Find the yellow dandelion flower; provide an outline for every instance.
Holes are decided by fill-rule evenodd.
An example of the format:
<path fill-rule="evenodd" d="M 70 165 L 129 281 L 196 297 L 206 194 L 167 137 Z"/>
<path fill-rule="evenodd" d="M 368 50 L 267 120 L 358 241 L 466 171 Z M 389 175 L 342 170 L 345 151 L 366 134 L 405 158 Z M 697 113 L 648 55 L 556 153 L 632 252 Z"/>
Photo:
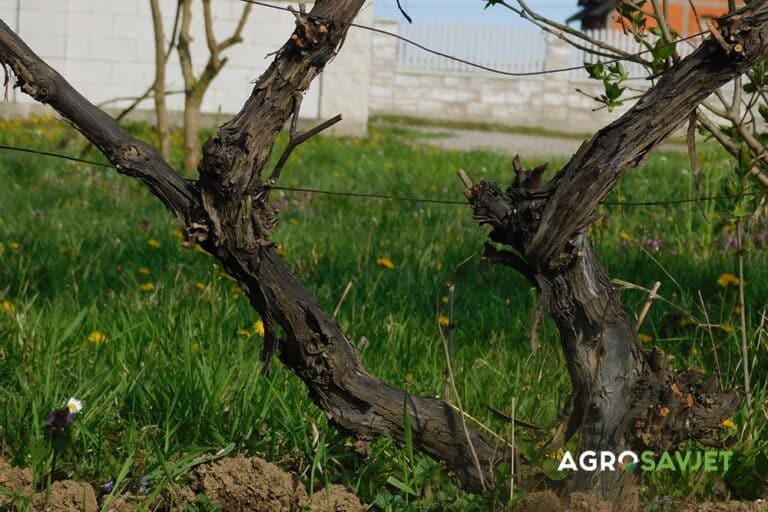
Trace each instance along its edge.
<path fill-rule="evenodd" d="M 173 229 L 175 230 L 171 230 L 169 234 L 172 238 L 182 239 L 185 237 L 184 236 L 181 230 L 177 229 Z"/>
<path fill-rule="evenodd" d="M 194 342 L 191 347 L 193 351 L 198 352 L 200 351 L 201 347 L 200 343 L 196 342 Z"/>
<path fill-rule="evenodd" d="M 381 267 L 385 269 L 391 270 L 395 268 L 395 266 L 391 259 L 390 259 L 386 257 L 380 257 L 376 259 L 376 264 Z"/>
<path fill-rule="evenodd" d="M 136 271 L 141 275 L 149 275 L 151 272 L 149 268 L 145 267 L 141 267 Z"/>
<path fill-rule="evenodd" d="M 4 300 L 0 302 L 0 310 L 1 310 L 7 313 L 12 313 L 15 311 L 15 307 L 13 303 L 8 300 Z"/>
<path fill-rule="evenodd" d="M 265 335 L 265 329 L 264 324 L 262 320 L 257 320 L 253 325 L 254 332 L 259 336 L 262 337 L 266 336 Z"/>
<path fill-rule="evenodd" d="M 237 335 L 241 337 L 250 337 L 251 335 L 250 331 L 246 329 L 238 329 L 237 331 Z"/>
<path fill-rule="evenodd" d="M 296 226 L 294 225 L 298 225 L 298 220 L 295 218 L 290 218 L 289 221 L 290 224 Z"/>
<path fill-rule="evenodd" d="M 144 292 L 150 292 L 154 290 L 155 288 L 154 284 L 151 282 L 147 282 L 139 285 L 139 289 Z"/>
<path fill-rule="evenodd" d="M 281 257 L 284 257 L 288 256 L 284 246 L 285 245 L 281 242 L 276 245 L 275 250 L 277 254 Z"/>
<path fill-rule="evenodd" d="M 740 306 L 736 305 L 735 307 L 734 305 L 734 314 L 738 314 L 737 315 L 741 314 L 742 308 Z"/>
<path fill-rule="evenodd" d="M 653 339 L 652 337 L 646 334 L 642 333 L 638 333 L 637 336 L 637 340 L 641 343 L 645 344 L 650 343 Z"/>
<path fill-rule="evenodd" d="M 148 246 L 155 249 L 159 248 L 161 245 L 159 241 L 155 239 L 149 239 L 147 242 Z"/>
<path fill-rule="evenodd" d="M 86 339 L 87 341 L 96 345 L 99 345 L 106 342 L 107 338 L 105 334 L 97 330 L 93 330 L 87 335 Z"/>
<path fill-rule="evenodd" d="M 619 239 L 623 241 L 628 241 L 632 238 L 630 234 L 627 232 L 623 230 L 620 230 L 618 234 Z"/>
<path fill-rule="evenodd" d="M 205 291 L 207 287 L 206 284 L 205 284 L 201 282 L 197 282 L 196 285 L 195 285 L 197 289 L 201 291 Z"/>
<path fill-rule="evenodd" d="M 734 332 L 734 328 L 731 324 L 723 323 L 718 325 L 719 328 L 725 332 L 729 334 L 735 333 Z"/>
<path fill-rule="evenodd" d="M 728 429 L 736 429 L 737 427 L 735 423 L 732 419 L 728 418 L 724 420 L 723 420 L 721 424 L 721 427 Z"/>
<path fill-rule="evenodd" d="M 739 284 L 740 282 L 738 277 L 731 273 L 724 273 L 719 276 L 717 280 L 717 284 L 722 287 L 727 287 L 731 285 L 735 286 Z"/>
<path fill-rule="evenodd" d="M 442 327 L 448 327 L 450 324 L 450 320 L 447 316 L 442 315 L 438 316 L 437 321 L 438 325 Z"/>
<path fill-rule="evenodd" d="M 20 243 L 19 243 L 15 241 L 12 241 L 8 243 L 8 247 L 10 250 L 17 251 L 20 249 Z"/>

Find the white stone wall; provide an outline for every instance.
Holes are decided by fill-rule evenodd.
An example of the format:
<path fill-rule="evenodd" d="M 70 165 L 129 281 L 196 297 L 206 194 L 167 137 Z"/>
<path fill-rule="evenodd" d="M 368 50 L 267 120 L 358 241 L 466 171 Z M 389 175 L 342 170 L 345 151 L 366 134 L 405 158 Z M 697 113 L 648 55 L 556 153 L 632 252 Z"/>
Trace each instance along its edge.
<path fill-rule="evenodd" d="M 120 97 L 134 97 L 143 93 L 154 80 L 154 42 L 149 0 L 0 0 L 0 18 L 20 34 L 30 47 L 66 78 L 93 103 L 98 104 Z M 228 62 L 207 92 L 202 108 L 205 113 L 231 114 L 238 111 L 253 87 L 252 83 L 266 69 L 272 58 L 267 55 L 276 50 L 286 41 L 293 29 L 293 16 L 289 13 L 254 5 L 243 35 L 244 41 L 224 52 Z M 313 83 L 302 104 L 302 117 L 311 118 L 342 113 L 344 120 L 336 129 L 340 132 L 362 133 L 367 122 L 371 35 L 351 32 L 340 54 L 327 68 L 327 72 Z M 214 28 L 219 42 L 232 35 L 245 4 L 237 0 L 217 0 L 213 2 Z M 199 75 L 207 60 L 207 49 L 204 33 L 201 5 L 196 1 L 193 8 L 192 47 L 195 73 Z M 176 52 L 171 55 L 167 71 L 167 86 L 170 91 L 181 91 L 184 85 Z M 170 37 L 177 0 L 161 0 L 166 37 Z M 18 92 L 13 98 L 17 105 L 0 106 L 0 113 L 23 110 L 34 101 Z M 183 94 L 168 96 L 169 109 L 179 111 L 183 109 Z M 321 81 L 340 82 L 340 77 L 347 77 L 345 89 L 324 86 Z M 369 8 L 361 14 L 362 22 L 371 21 L 372 15 Z M 118 108 L 127 105 L 131 100 L 121 100 L 107 106 Z M 140 108 L 153 109 L 152 99 L 141 104 Z M 273 2 L 285 7 L 287 2 Z"/>
<path fill-rule="evenodd" d="M 618 109 L 611 113 L 604 109 L 593 111 L 600 105 L 586 95 L 600 95 L 602 86 L 599 82 L 587 79 L 586 73 L 582 70 L 539 76 L 517 77 L 504 76 L 481 71 L 428 71 L 397 66 L 397 42 L 394 38 L 376 33 L 373 38 L 372 75 L 370 109 L 372 114 L 399 115 L 440 120 L 498 123 L 511 126 L 541 127 L 556 130 L 583 133 L 599 129 L 625 110 Z M 545 66 L 547 70 L 571 67 L 569 46 L 551 36 L 547 41 L 547 54 Z M 398 22 L 377 19 L 376 27 L 397 33 Z M 644 85 L 635 82 L 632 86 Z"/>

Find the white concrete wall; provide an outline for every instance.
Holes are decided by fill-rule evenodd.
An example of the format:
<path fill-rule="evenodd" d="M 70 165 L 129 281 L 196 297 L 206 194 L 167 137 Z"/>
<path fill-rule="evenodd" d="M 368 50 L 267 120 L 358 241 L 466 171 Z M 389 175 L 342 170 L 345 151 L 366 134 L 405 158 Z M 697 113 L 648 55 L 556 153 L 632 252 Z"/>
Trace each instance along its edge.
<path fill-rule="evenodd" d="M 370 109 L 372 114 L 399 115 L 441 120 L 499 123 L 511 126 L 543 127 L 555 130 L 583 133 L 598 129 L 625 111 L 626 106 L 609 113 L 606 109 L 594 110 L 601 105 L 586 95 L 601 95 L 602 83 L 588 79 L 584 70 L 537 76 L 515 77 L 494 74 L 480 70 L 466 71 L 429 71 L 398 65 L 397 42 L 394 38 L 376 33 L 373 39 L 373 47 Z M 549 37 L 547 41 L 547 53 L 544 70 L 572 67 L 570 48 L 557 38 Z M 377 19 L 377 28 L 397 33 L 398 22 Z M 643 86 L 643 82 L 632 82 L 634 87 Z"/>
<path fill-rule="evenodd" d="M 29 46 L 73 84 L 86 97 L 96 105 L 115 98 L 138 96 L 154 81 L 154 42 L 149 0 L 0 0 L 0 18 L 19 33 Z M 250 93 L 255 81 L 273 59 L 268 54 L 278 49 L 289 37 L 294 27 L 294 17 L 289 13 L 254 5 L 243 35 L 244 41 L 224 52 L 229 61 L 206 93 L 202 112 L 229 114 L 237 112 Z M 340 54 L 328 67 L 328 77 L 316 79 L 302 103 L 302 118 L 318 118 L 322 112 L 343 113 L 345 120 L 336 131 L 360 133 L 367 121 L 370 44 L 370 34 L 351 33 Z M 237 0 L 216 0 L 213 4 L 215 34 L 220 42 L 233 34 L 245 3 Z M 192 48 L 195 73 L 199 74 L 208 59 L 200 2 L 195 2 L 193 7 Z M 174 51 L 167 70 L 167 88 L 171 91 L 184 89 L 178 57 Z M 166 36 L 170 37 L 177 0 L 161 0 Z M 168 96 L 169 110 L 183 110 L 183 94 Z M 321 80 L 348 82 L 356 86 L 342 90 L 321 85 Z M 20 93 L 13 96 L 18 104 L 30 104 L 34 101 Z M 117 108 L 130 104 L 130 99 L 108 104 Z M 152 109 L 154 104 L 148 99 L 139 108 Z M 372 17 L 369 9 L 360 15 L 370 21 Z M 273 2 L 285 7 L 287 2 Z"/>

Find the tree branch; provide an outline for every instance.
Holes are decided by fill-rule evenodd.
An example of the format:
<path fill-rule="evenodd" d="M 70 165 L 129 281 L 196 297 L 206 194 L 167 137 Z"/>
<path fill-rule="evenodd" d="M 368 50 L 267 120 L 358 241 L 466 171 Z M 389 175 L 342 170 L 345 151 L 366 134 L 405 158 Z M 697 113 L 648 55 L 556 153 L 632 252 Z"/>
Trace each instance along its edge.
<path fill-rule="evenodd" d="M 473 429 L 462 429 L 462 419 L 449 403 L 439 399 L 413 396 L 372 376 L 364 367 L 356 350 L 330 315 L 324 312 L 277 255 L 268 237 L 276 221 L 276 211 L 267 200 L 269 187 L 260 179 L 279 133 L 292 114 L 295 96 L 302 93 L 337 53 L 351 22 L 365 0 L 318 0 L 310 14 L 301 16 L 291 40 L 279 51 L 275 60 L 258 81 L 240 113 L 218 130 L 216 137 L 206 143 L 197 189 L 174 173 L 153 148 L 127 136 L 111 118 L 91 105 L 56 73 L 39 59 L 7 26 L 0 21 L 0 62 L 12 65 L 23 91 L 53 106 L 98 147 L 123 173 L 143 179 L 163 202 L 186 219 L 188 235 L 219 260 L 244 287 L 252 305 L 270 325 L 275 321 L 285 333 L 284 339 L 275 339 L 280 351 L 280 359 L 307 384 L 311 399 L 343 430 L 364 439 L 381 434 L 404 442 L 403 404 L 411 419 L 414 446 L 445 463 L 468 489 L 481 489 L 483 481 L 493 482 L 495 464 L 510 455 Z M 182 41 L 189 42 L 189 11 L 183 11 Z"/>
<path fill-rule="evenodd" d="M 710 38 L 692 54 L 673 67 L 624 115 L 600 131 L 580 148 L 571 160 L 555 177 L 549 185 L 554 191 L 543 212 L 538 231 L 526 248 L 530 259 L 541 268 L 546 267 L 555 255 L 562 253 L 568 239 L 591 223 L 597 206 L 615 186 L 629 168 L 641 164 L 653 150 L 666 140 L 689 115 L 692 110 L 715 90 L 753 66 L 768 51 L 768 2 L 755 2 L 740 11 L 738 19 L 730 16 L 720 21 L 724 31 L 731 29 L 729 34 L 743 46 L 743 52 L 727 54 Z"/>
<path fill-rule="evenodd" d="M 155 149 L 123 131 L 114 119 L 90 103 L 59 74 L 40 59 L 4 22 L 0 19 L 0 61 L 11 67 L 17 78 L 17 87 L 38 101 L 49 105 L 70 122 L 115 165 L 120 173 L 137 178 L 146 183 L 170 210 L 185 219 L 198 202 L 198 196 L 192 185 L 179 176 L 162 158 Z"/>

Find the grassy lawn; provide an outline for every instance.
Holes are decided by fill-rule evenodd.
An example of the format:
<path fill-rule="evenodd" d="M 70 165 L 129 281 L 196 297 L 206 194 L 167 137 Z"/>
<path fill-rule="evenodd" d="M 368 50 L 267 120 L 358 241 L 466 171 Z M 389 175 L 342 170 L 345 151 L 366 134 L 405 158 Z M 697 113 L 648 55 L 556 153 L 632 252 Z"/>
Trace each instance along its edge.
<path fill-rule="evenodd" d="M 351 487 L 362 500 L 389 510 L 488 510 L 507 502 L 503 496 L 473 496 L 457 490 L 437 463 L 418 455 L 412 462 L 398 446 L 382 438 L 372 443 L 370 458 L 357 454 L 350 439 L 338 433 L 312 404 L 302 383 L 275 363 L 268 379 L 260 375 L 261 339 L 253 324 L 259 319 L 229 276 L 208 255 L 183 247 L 178 225 L 143 186 L 110 170 L 47 157 L 0 151 L 0 440 L 0 455 L 14 464 L 31 467 L 42 483 L 51 471 L 52 449 L 42 427 L 50 413 L 72 395 L 84 401 L 84 410 L 74 419 L 72 444 L 58 462 L 56 470 L 98 485 L 113 479 L 117 493 L 148 474 L 154 495 L 183 480 L 187 462 L 220 449 L 257 454 L 298 474 L 313 489 L 334 481 Z M 456 284 L 455 370 L 458 388 L 468 412 L 500 435 L 509 438 L 512 428 L 492 416 L 489 407 L 508 412 L 514 399 L 517 417 L 546 427 L 553 423 L 569 398 L 569 378 L 552 324 L 544 323 L 539 352 L 530 354 L 528 328 L 536 300 L 536 292 L 513 271 L 479 260 L 485 238 L 466 207 L 280 192 L 273 195 L 283 213 L 276 240 L 281 242 L 286 260 L 327 311 L 339 310 L 338 319 L 352 340 L 361 340 L 363 359 L 376 375 L 415 393 L 436 395 L 443 391 L 444 359 L 436 319 L 446 313 L 445 280 Z M 715 372 L 725 387 L 742 385 L 737 287 L 718 285 L 718 276 L 736 271 L 736 254 L 721 247 L 731 235 L 727 200 L 644 207 L 608 206 L 591 233 L 611 277 L 647 288 L 661 280 L 661 296 L 641 329 L 645 343 L 675 354 L 678 367 L 698 365 Z M 283 173 L 283 185 L 461 200 L 457 170 L 506 182 L 512 179 L 510 158 L 486 152 L 459 153 L 412 145 L 410 131 L 379 126 L 365 139 L 317 137 L 298 149 Z M 746 254 L 747 333 L 754 362 L 752 385 L 759 411 L 748 419 L 743 403 L 733 418 L 741 468 L 765 450 L 766 336 L 758 329 L 768 296 L 766 250 L 754 249 Z M 695 195 L 685 155 L 664 154 L 652 157 L 644 169 L 631 171 L 610 201 L 660 201 Z M 84 144 L 64 124 L 49 119 L 31 122 L 3 121 L 0 143 L 78 155 Z M 648 477 L 644 482 L 645 495 L 708 496 L 716 484 L 714 475 Z M 722 194 L 731 163 L 716 150 L 703 150 L 703 196 Z M 552 434 L 518 430 L 515 439 L 534 460 L 519 478 L 542 472 L 552 474 L 553 461 L 536 450 Z M 647 293 L 629 289 L 621 294 L 631 316 L 638 314 Z M 150 141 L 152 133 L 139 124 L 130 129 Z M 393 270 L 376 265 L 381 256 L 394 262 Z M 348 282 L 352 284 L 346 299 L 338 304 Z"/>

